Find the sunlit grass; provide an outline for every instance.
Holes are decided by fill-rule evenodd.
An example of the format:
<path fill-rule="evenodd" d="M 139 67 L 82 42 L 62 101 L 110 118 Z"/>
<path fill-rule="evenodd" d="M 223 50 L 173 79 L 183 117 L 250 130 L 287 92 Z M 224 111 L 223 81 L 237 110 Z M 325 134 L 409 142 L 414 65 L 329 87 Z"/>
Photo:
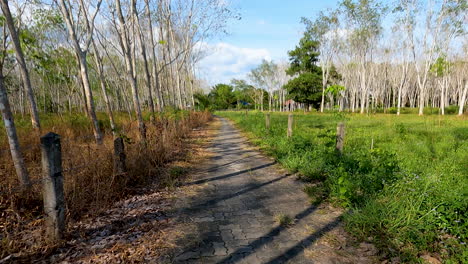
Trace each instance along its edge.
<path fill-rule="evenodd" d="M 290 140 L 286 138 L 287 113 L 272 113 L 271 118 L 271 130 L 266 132 L 264 114 L 259 112 L 249 112 L 248 116 L 234 112 L 219 112 L 218 114 L 231 119 L 266 153 L 274 157 L 286 168 L 293 172 L 298 172 L 304 180 L 316 183 L 304 189 L 310 194 L 313 204 L 326 199 L 338 205 L 352 209 L 351 213 L 345 216 L 346 225 L 351 232 L 362 238 L 373 237 L 377 238 L 375 243 L 388 251 L 390 255 L 400 256 L 404 261 L 416 261 L 419 253 L 426 251 L 436 252 L 446 259 L 451 259 L 456 262 L 468 262 L 468 256 L 466 243 L 468 238 L 468 116 L 446 116 L 434 115 L 420 116 L 412 114 L 406 114 L 398 116 L 389 114 L 375 114 L 371 115 L 330 113 L 325 114 L 296 112 L 294 116 L 293 136 Z M 335 150 L 336 128 L 338 122 L 345 122 L 346 128 L 344 155 L 338 155 Z"/>

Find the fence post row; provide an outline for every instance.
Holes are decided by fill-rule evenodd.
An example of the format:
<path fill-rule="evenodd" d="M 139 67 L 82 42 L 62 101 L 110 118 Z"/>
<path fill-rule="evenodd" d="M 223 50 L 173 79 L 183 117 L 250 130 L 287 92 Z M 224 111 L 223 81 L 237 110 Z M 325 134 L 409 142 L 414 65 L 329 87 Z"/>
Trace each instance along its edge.
<path fill-rule="evenodd" d="M 337 126 L 336 143 L 336 150 L 340 152 L 338 153 L 343 153 L 344 142 L 345 134 L 345 126 L 343 122 L 339 122 Z"/>
<path fill-rule="evenodd" d="M 290 114 L 288 116 L 288 123 L 287 136 L 288 138 L 292 137 L 293 130 L 292 126 L 293 128 L 293 116 L 294 115 Z"/>
<path fill-rule="evenodd" d="M 114 170 L 114 175 L 120 175 L 125 173 L 126 171 L 126 156 L 125 151 L 124 142 L 122 137 L 117 137 L 114 141 L 114 157 L 113 162 L 114 160 L 114 165 L 113 172 Z"/>
<path fill-rule="evenodd" d="M 55 241 L 60 240 L 63 238 L 65 230 L 65 204 L 63 186 L 63 180 L 62 167 L 60 135 L 50 132 L 41 138 L 42 169 L 43 173 L 43 191 L 44 209 L 46 216 L 46 223 L 47 237 L 49 241 Z"/>
<path fill-rule="evenodd" d="M 265 123 L 266 121 L 266 129 L 269 130 L 270 130 L 270 113 L 267 113 L 265 117 L 266 119 Z"/>

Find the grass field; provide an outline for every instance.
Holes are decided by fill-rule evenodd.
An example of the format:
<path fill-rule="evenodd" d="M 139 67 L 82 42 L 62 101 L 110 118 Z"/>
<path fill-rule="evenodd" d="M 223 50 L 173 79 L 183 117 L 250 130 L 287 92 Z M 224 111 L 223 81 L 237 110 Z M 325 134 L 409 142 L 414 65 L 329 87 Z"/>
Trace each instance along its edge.
<path fill-rule="evenodd" d="M 294 130 L 292 138 L 286 138 L 287 114 L 271 113 L 271 130 L 266 129 L 264 113 L 258 112 L 218 112 L 217 114 L 232 120 L 258 145 L 268 154 L 274 157 L 285 167 L 293 172 L 298 172 L 302 179 L 311 182 L 304 190 L 310 195 L 312 204 L 326 200 L 350 210 L 344 217 L 348 230 L 363 240 L 369 240 L 376 244 L 388 257 L 399 257 L 405 262 L 420 262 L 419 256 L 428 252 L 441 258 L 447 263 L 468 263 L 468 152 L 468 117 L 443 116 L 391 115 L 380 114 L 367 116 L 336 113 L 322 114 L 294 113 Z M 339 121 L 345 122 L 346 130 L 344 153 L 340 155 L 335 151 L 336 127 Z"/>

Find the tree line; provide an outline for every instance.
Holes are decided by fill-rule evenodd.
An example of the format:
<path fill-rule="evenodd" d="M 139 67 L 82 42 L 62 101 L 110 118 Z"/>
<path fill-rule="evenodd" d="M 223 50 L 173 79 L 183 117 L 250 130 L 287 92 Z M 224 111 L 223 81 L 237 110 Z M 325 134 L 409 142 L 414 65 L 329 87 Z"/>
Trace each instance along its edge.
<path fill-rule="evenodd" d="M 345 110 L 362 113 L 379 110 L 401 113 L 404 107 L 416 108 L 419 115 L 423 115 L 425 107 L 437 108 L 443 116 L 447 110 L 461 115 L 466 107 L 468 91 L 468 5 L 466 0 L 398 0 L 389 5 L 377 0 L 342 0 L 335 9 L 331 9 L 321 12 L 313 18 L 301 18 L 306 28 L 296 48 L 288 52 L 290 63 L 263 62 L 248 75 L 249 82 L 257 88 L 268 94 L 268 109 L 283 111 L 289 104 L 284 101 L 291 98 L 303 108 L 315 107 L 322 112 L 326 109 Z M 263 110 L 263 99 L 260 103 Z"/>
<path fill-rule="evenodd" d="M 198 47 L 200 43 L 225 32 L 228 20 L 239 17 L 224 0 L 132 0 L 128 1 L 112 0 L 47 0 L 39 1 L 1 0 L 0 32 L 0 108 L 11 152 L 17 173 L 22 184 L 27 185 L 29 181 L 18 140 L 14 119 L 14 113 L 30 116 L 32 127 L 40 133 L 41 127 L 40 113 L 84 112 L 89 117 L 96 143 L 101 144 L 103 138 L 96 112 L 107 112 L 112 132 L 116 134 L 116 126 L 113 116 L 114 111 L 125 111 L 134 116 L 138 123 L 140 139 L 145 141 L 146 133 L 143 111 L 150 112 L 150 119 L 154 120 L 156 112 L 169 108 L 184 109 L 194 109 L 194 95 L 200 83 L 195 73 L 197 64 L 204 54 Z"/>

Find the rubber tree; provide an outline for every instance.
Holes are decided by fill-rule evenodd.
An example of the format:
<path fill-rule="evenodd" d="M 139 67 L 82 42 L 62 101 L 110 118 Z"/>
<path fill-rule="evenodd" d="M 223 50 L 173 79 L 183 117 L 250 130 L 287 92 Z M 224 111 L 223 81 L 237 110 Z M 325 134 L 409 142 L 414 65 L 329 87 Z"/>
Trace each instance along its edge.
<path fill-rule="evenodd" d="M 20 70 L 25 90 L 27 94 L 30 107 L 30 112 L 31 116 L 32 126 L 36 129 L 40 131 L 41 128 L 40 121 L 35 98 L 31 83 L 30 75 L 27 67 L 25 57 L 21 45 L 18 33 L 9 7 L 8 0 L 1 0 L 1 8 L 7 25 L 10 33 L 10 36 L 14 46 L 16 57 Z"/>
<path fill-rule="evenodd" d="M 135 75 L 135 70 L 133 60 L 133 56 L 131 44 L 131 37 L 129 33 L 130 25 L 126 20 L 123 14 L 122 8 L 120 0 L 115 0 L 115 10 L 117 14 L 118 20 L 118 34 L 120 47 L 124 57 L 126 69 L 126 74 L 131 87 L 134 110 L 137 118 L 141 140 L 146 141 L 146 128 L 143 119 L 138 91 L 137 79 Z M 117 25 L 117 23 L 113 17 L 113 23 Z M 133 9 L 133 5 L 131 5 L 130 9 Z M 132 13 L 134 11 L 129 11 Z"/>
<path fill-rule="evenodd" d="M 4 26 L 2 24 L 2 33 L 0 41 L 0 106 L 0 110 L 7 135 L 10 152 L 13 161 L 17 176 L 19 181 L 22 186 L 26 186 L 30 185 L 30 181 L 28 172 L 25 165 L 18 138 L 15 125 L 14 118 L 12 113 L 8 96 L 4 81 L 4 76 L 3 72 L 6 56 L 7 58 L 7 50 L 8 46 L 6 41 L 7 37 L 7 34 Z"/>
<path fill-rule="evenodd" d="M 372 50 L 374 49 L 377 39 L 381 36 L 382 30 L 381 22 L 383 14 L 385 10 L 381 4 L 373 0 L 345 0 L 340 3 L 340 11 L 343 15 L 347 23 L 348 32 L 347 37 L 349 44 L 349 51 L 351 56 L 355 56 L 358 62 L 358 70 L 360 90 L 360 113 L 364 113 L 369 103 L 369 72 L 368 63 L 371 58 Z"/>
<path fill-rule="evenodd" d="M 330 71 L 333 64 L 333 59 L 339 48 L 339 42 L 340 26 L 338 14 L 335 10 L 328 13 L 320 12 L 317 18 L 313 21 L 306 18 L 301 19 L 305 25 L 306 24 L 308 33 L 316 40 L 319 42 L 319 64 L 322 69 L 322 96 L 321 100 L 320 111 L 323 112 L 325 103 L 325 91 L 326 91 L 330 75 Z"/>
<path fill-rule="evenodd" d="M 93 95 L 90 84 L 88 68 L 87 55 L 92 42 L 95 25 L 94 24 L 95 19 L 99 11 L 102 1 L 102 0 L 97 1 L 94 12 L 91 16 L 89 13 L 89 3 L 84 2 L 84 0 L 79 0 L 78 5 L 78 10 L 76 16 L 82 16 L 85 26 L 81 25 L 74 17 L 72 6 L 72 1 L 59 0 L 60 9 L 67 28 L 70 41 L 74 49 L 78 62 L 80 70 L 80 74 L 84 91 L 88 113 L 93 125 L 94 136 L 97 144 L 102 144 L 102 136 L 95 110 Z M 78 33 L 85 35 L 84 41 L 82 41 L 78 35 Z"/>

